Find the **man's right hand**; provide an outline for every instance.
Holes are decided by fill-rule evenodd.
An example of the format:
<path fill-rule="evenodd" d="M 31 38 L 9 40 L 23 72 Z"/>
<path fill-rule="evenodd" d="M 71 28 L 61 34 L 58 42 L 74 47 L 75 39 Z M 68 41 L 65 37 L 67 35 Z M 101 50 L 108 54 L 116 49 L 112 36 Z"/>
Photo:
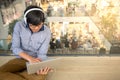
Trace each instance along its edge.
<path fill-rule="evenodd" d="M 18 55 L 21 57 L 31 63 L 39 62 L 43 61 L 41 59 L 37 58 L 35 58 L 31 56 L 24 52 L 22 52 Z"/>
<path fill-rule="evenodd" d="M 29 60 L 30 63 L 41 62 L 41 59 L 37 58 L 32 58 L 32 56 Z"/>

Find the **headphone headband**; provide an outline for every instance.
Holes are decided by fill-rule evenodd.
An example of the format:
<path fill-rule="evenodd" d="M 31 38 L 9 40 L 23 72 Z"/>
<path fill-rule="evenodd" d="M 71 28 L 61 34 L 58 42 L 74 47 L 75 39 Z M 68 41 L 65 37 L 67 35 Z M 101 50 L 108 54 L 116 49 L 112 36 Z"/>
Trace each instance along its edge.
<path fill-rule="evenodd" d="M 24 14 L 24 19 L 25 23 L 27 23 L 26 16 L 28 13 L 35 10 L 36 11 L 40 11 L 44 14 L 43 10 L 38 8 L 34 8 L 27 10 Z"/>

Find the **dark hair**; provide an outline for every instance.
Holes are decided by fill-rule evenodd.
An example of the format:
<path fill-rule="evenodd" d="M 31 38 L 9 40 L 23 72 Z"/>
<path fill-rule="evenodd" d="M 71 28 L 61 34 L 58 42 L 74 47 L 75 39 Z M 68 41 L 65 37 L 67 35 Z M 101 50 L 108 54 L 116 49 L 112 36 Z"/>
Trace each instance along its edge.
<path fill-rule="evenodd" d="M 32 25 L 36 25 L 36 26 L 40 24 L 42 22 L 44 22 L 45 18 L 44 12 L 39 10 L 33 10 L 29 12 L 28 12 L 25 17 L 26 17 L 26 22 L 32 24 Z M 37 6 L 31 5 L 29 6 L 28 6 L 24 12 L 24 16 L 25 14 L 28 10 L 29 10 L 33 8 L 37 8 L 43 10 L 42 8 Z"/>

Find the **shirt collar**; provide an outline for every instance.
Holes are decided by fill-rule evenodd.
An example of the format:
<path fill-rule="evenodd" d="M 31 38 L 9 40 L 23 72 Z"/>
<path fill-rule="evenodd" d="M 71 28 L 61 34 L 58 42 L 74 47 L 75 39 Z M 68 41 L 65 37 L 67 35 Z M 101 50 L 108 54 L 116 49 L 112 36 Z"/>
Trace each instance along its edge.
<path fill-rule="evenodd" d="M 44 25 L 43 25 L 39 31 L 43 31 L 44 29 Z"/>

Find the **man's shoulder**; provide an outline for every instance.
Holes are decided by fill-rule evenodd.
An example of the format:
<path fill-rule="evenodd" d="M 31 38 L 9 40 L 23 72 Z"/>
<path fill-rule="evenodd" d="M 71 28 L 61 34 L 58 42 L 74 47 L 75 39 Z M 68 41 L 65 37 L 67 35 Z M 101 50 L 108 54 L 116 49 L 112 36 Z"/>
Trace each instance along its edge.
<path fill-rule="evenodd" d="M 48 26 L 44 25 L 44 27 L 45 31 L 51 33 L 50 30 L 50 28 Z"/>
<path fill-rule="evenodd" d="M 16 25 L 20 27 L 26 26 L 25 22 L 23 20 L 19 20 L 20 21 L 16 22 Z"/>

